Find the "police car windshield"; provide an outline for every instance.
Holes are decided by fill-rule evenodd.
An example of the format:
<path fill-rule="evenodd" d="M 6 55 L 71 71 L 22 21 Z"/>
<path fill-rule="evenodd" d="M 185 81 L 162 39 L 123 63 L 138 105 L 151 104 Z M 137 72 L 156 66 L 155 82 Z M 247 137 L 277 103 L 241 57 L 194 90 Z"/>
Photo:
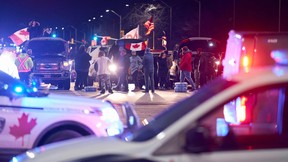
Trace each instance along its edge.
<path fill-rule="evenodd" d="M 151 121 L 150 121 L 148 125 L 142 127 L 136 130 L 132 133 L 130 135 L 128 132 L 124 138 L 133 141 L 145 141 L 150 139 L 154 137 L 164 130 L 172 124 L 198 106 L 202 103 L 214 96 L 216 94 L 236 84 L 236 82 L 228 81 L 224 79 L 220 78 L 218 78 L 213 81 L 212 81 L 206 86 L 202 88 L 196 93 L 190 97 L 184 100 L 173 105 L 168 109 L 164 111 L 157 116 Z"/>

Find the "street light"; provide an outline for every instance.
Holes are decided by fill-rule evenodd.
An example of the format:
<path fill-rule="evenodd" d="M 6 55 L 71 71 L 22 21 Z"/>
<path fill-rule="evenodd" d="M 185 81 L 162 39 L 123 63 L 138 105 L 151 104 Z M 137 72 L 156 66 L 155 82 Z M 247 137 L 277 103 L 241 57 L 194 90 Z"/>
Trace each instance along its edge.
<path fill-rule="evenodd" d="M 119 38 L 121 38 L 121 31 L 122 25 L 121 27 L 122 22 L 122 18 L 121 15 L 120 15 L 113 10 L 108 10 L 107 8 L 106 12 L 110 12 L 110 11 L 119 17 L 120 22 L 119 23 Z"/>

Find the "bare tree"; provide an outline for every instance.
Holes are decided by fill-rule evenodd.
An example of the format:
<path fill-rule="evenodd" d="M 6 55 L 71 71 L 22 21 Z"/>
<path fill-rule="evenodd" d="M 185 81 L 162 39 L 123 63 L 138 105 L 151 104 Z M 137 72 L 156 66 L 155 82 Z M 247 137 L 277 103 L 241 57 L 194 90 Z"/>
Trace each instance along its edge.
<path fill-rule="evenodd" d="M 147 3 L 143 4 L 135 4 L 131 11 L 123 18 L 123 24 L 124 28 L 126 31 L 130 30 L 138 25 L 140 26 L 140 35 L 144 37 L 146 28 L 142 25 L 152 16 L 153 16 L 153 20 L 155 27 L 154 31 L 157 38 L 162 36 L 163 31 L 167 31 L 169 26 L 169 12 L 168 8 L 158 3 Z"/>

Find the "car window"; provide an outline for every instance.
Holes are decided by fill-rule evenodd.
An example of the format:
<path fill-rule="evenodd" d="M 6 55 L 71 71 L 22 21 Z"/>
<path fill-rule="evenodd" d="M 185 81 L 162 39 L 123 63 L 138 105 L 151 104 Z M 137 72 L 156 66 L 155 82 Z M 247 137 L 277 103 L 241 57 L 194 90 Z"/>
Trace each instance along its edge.
<path fill-rule="evenodd" d="M 199 124 L 208 130 L 209 134 L 209 151 L 226 150 L 247 150 L 273 148 L 279 148 L 288 147 L 288 142 L 282 142 L 288 140 L 287 134 L 283 120 L 285 109 L 287 110 L 285 97 L 287 88 L 285 87 L 274 88 L 269 87 L 263 88 L 250 92 L 245 93 L 236 97 L 207 115 L 203 118 L 199 120 Z"/>
<path fill-rule="evenodd" d="M 236 84 L 238 82 L 228 81 L 226 80 L 221 78 L 217 78 L 209 83 L 208 85 L 203 87 L 196 93 L 192 96 L 182 101 L 175 104 L 161 113 L 156 116 L 155 118 L 150 121 L 149 120 L 149 124 L 142 127 L 140 129 L 134 130 L 133 134 L 129 133 L 125 134 L 123 138 L 134 141 L 143 141 L 148 140 L 154 137 L 182 117 L 207 100 L 208 100 L 212 97 L 218 93 L 227 89 Z"/>

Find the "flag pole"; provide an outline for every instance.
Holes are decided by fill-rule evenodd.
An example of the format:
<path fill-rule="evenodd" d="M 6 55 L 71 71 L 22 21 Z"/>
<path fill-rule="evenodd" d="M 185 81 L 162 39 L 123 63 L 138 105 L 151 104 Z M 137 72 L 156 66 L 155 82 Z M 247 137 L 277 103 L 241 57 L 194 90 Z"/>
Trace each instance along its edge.
<path fill-rule="evenodd" d="M 152 34 L 153 40 L 153 49 L 155 49 L 155 38 L 154 29 L 153 31 L 153 36 Z"/>

